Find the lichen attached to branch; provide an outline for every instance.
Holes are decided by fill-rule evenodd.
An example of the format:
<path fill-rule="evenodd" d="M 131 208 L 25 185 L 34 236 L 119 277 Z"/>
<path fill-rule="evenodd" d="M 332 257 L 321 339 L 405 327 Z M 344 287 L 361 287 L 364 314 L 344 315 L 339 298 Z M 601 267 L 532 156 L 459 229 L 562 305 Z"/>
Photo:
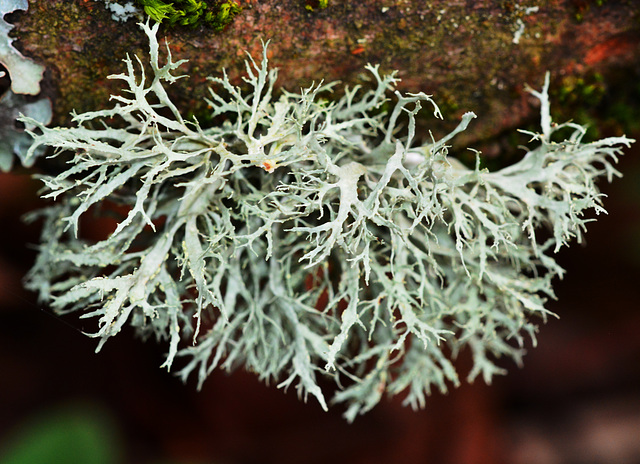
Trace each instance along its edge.
<path fill-rule="evenodd" d="M 473 170 L 448 157 L 447 141 L 469 125 L 476 115 L 467 112 L 456 130 L 439 140 L 417 138 L 415 118 L 425 104 L 440 118 L 438 107 L 429 95 L 394 92 L 395 75 L 381 75 L 376 66 L 366 66 L 373 79 L 372 89 L 348 88 L 341 99 L 331 101 L 332 84 L 321 84 L 297 93 L 275 89 L 277 70 L 268 69 L 266 49 L 259 63 L 248 57 L 245 81 L 249 92 L 232 85 L 225 74 L 211 80 L 212 128 L 184 119 L 164 88 L 176 80 L 180 63 L 168 55 L 161 66 L 155 26 L 141 25 L 150 40 L 151 75 L 146 75 L 139 59 L 126 58 L 126 72 L 110 77 L 124 81 L 124 91 L 112 109 L 76 115 L 74 128 L 48 128 L 34 121 L 32 154 L 42 146 L 54 147 L 54 157 L 71 153 L 69 168 L 57 176 L 44 176 L 46 195 L 55 202 L 37 215 L 45 218 L 40 253 L 27 283 L 59 313 L 75 312 L 97 320 L 99 347 L 128 323 L 142 335 L 168 341 L 167 369 L 178 363 L 182 379 L 194 373 L 201 385 L 213 369 L 242 367 L 285 388 L 294 384 L 302 396 L 313 395 L 325 410 L 329 402 L 344 403 L 349 421 L 377 404 L 384 393 L 405 395 L 405 403 L 420 408 L 433 387 L 443 391 L 460 381 L 451 358 L 465 348 L 473 354 L 469 382 L 480 376 L 487 382 L 503 370 L 497 358 L 521 360 L 527 336 L 535 341 L 536 324 L 548 317 L 545 300 L 553 296 L 551 280 L 564 272 L 551 256 L 571 239 L 581 240 L 589 211 L 604 212 L 595 179 L 619 175 L 612 164 L 631 139 L 619 136 L 583 144 L 584 128 L 572 123 L 556 125 L 549 117 L 548 78 L 541 92 L 530 92 L 541 101 L 542 133 L 530 133 L 532 146 L 518 163 L 493 173 L 480 168 L 481 153 Z M 83 239 L 80 220 L 99 211 L 121 212 L 119 223 L 100 240 Z M 319 385 L 319 376 L 335 379 L 336 393 L 326 392 Z"/>

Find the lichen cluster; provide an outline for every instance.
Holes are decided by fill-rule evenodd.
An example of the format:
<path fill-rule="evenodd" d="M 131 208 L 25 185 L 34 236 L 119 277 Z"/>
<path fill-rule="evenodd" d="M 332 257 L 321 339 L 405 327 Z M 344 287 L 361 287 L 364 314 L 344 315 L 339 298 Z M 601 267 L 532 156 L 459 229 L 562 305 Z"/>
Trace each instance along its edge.
<path fill-rule="evenodd" d="M 75 115 L 73 128 L 48 128 L 38 122 L 30 155 L 41 146 L 54 147 L 53 156 L 69 156 L 69 168 L 59 175 L 42 177 L 51 205 L 34 216 L 45 219 L 38 257 L 27 284 L 59 313 L 78 312 L 97 321 L 98 348 L 128 324 L 144 336 L 169 342 L 165 367 L 177 369 L 184 380 L 194 373 L 201 385 L 213 369 L 242 367 L 285 388 L 294 384 L 302 396 L 313 395 L 324 409 L 330 403 L 344 403 L 349 421 L 375 406 L 385 394 L 404 394 L 406 403 L 421 408 L 433 387 L 442 391 L 461 382 L 453 360 L 464 349 L 474 358 L 468 381 L 480 376 L 487 382 L 503 370 L 501 357 L 521 361 L 527 337 L 535 340 L 536 324 L 548 317 L 545 300 L 553 295 L 551 279 L 564 273 L 552 255 L 571 239 L 581 240 L 589 211 L 602 212 L 601 197 L 593 181 L 618 175 L 612 162 L 632 140 L 620 136 L 583 144 L 584 127 L 571 123 L 556 125 L 549 116 L 548 79 L 542 91 L 530 91 L 541 102 L 541 133 L 530 133 L 530 146 L 519 163 L 491 173 L 481 168 L 479 152 L 475 169 L 466 168 L 449 155 L 448 142 L 476 117 L 468 112 L 453 132 L 438 140 L 415 132 L 415 118 L 425 104 L 440 118 L 440 110 L 428 94 L 395 92 L 396 75 L 381 75 L 376 66 L 367 66 L 372 88 L 346 88 L 341 99 L 331 100 L 332 84 L 323 84 L 295 93 L 275 88 L 277 70 L 269 69 L 265 52 L 260 62 L 247 61 L 244 91 L 230 83 L 225 74 L 211 79 L 210 110 L 215 126 L 203 128 L 196 120 L 185 120 L 164 89 L 176 80 L 181 60 L 160 64 L 156 26 L 141 25 L 150 39 L 150 77 L 139 60 L 126 59 L 126 72 L 112 77 L 125 83 L 113 109 Z M 118 225 L 101 239 L 83 238 L 80 221 L 92 214 L 120 214 Z M 318 378 L 333 379 L 336 388 L 321 389 Z"/>
<path fill-rule="evenodd" d="M 7 0 L 0 3 L 0 171 L 10 171 L 13 165 L 15 156 L 19 157 L 23 163 L 26 152 L 31 142 L 30 138 L 20 127 L 16 120 L 20 114 L 25 114 L 45 124 L 50 122 L 52 113 L 50 100 L 44 98 L 36 99 L 32 97 L 39 95 L 41 90 L 40 85 L 44 71 L 44 67 L 21 54 L 13 45 L 13 39 L 10 35 L 13 25 L 5 21 L 4 16 L 18 10 L 27 10 L 29 6 L 27 0 Z"/>

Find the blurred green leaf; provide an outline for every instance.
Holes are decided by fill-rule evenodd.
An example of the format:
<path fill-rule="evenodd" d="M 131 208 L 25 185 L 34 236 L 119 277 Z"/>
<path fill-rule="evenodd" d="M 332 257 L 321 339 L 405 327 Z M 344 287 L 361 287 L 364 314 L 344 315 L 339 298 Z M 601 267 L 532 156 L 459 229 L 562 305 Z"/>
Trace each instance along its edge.
<path fill-rule="evenodd" d="M 29 421 L 13 433 L 0 457 L 0 464 L 107 464 L 116 463 L 120 454 L 120 444 L 110 420 L 105 414 L 92 407 L 79 409 L 76 405 L 58 411 L 38 416 Z"/>

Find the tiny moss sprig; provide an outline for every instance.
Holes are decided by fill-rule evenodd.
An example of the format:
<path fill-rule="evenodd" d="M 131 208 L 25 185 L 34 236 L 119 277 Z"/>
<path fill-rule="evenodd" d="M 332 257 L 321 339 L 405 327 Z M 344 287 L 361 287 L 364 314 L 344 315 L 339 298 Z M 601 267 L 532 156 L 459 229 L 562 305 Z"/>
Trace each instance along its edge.
<path fill-rule="evenodd" d="M 217 31 L 223 30 L 241 10 L 240 6 L 237 2 L 230 0 L 216 3 L 212 8 L 205 1 L 199 0 L 174 0 L 170 3 L 160 0 L 136 0 L 143 7 L 146 14 L 153 20 L 160 23 L 165 22 L 172 26 L 181 26 L 196 27 L 202 24 L 212 28 Z"/>
<path fill-rule="evenodd" d="M 330 100 L 335 83 L 318 85 L 295 93 L 276 89 L 277 70 L 268 68 L 266 49 L 259 63 L 248 57 L 245 81 L 248 91 L 232 85 L 225 73 L 211 79 L 210 114 L 219 125 L 205 128 L 183 117 L 165 89 L 182 76 L 176 74 L 183 61 L 174 61 L 168 50 L 165 64 L 160 63 L 157 26 L 141 25 L 149 39 L 150 76 L 140 60 L 125 59 L 126 72 L 109 77 L 124 83 L 112 109 L 75 115 L 72 128 L 49 128 L 25 117 L 35 141 L 26 156 L 31 157 L 42 147 L 53 148 L 53 156 L 71 155 L 68 169 L 56 176 L 42 176 L 51 205 L 33 216 L 44 221 L 39 254 L 26 284 L 58 313 L 78 312 L 97 321 L 98 348 L 128 324 L 142 336 L 167 342 L 166 368 L 176 365 L 183 380 L 194 374 L 200 386 L 214 369 L 244 368 L 284 388 L 294 385 L 301 396 L 313 395 L 323 408 L 343 402 L 348 421 L 373 408 L 385 394 L 401 394 L 411 407 L 423 407 L 433 388 L 444 391 L 461 383 L 453 358 L 468 349 L 474 361 L 466 380 L 482 377 L 487 382 L 504 371 L 502 357 L 521 363 L 527 338 L 535 345 L 537 325 L 551 314 L 544 305 L 553 295 L 552 280 L 564 274 L 552 255 L 571 240 L 581 241 L 591 211 L 604 212 L 595 179 L 619 176 L 613 164 L 632 140 L 623 136 L 583 143 L 584 127 L 573 123 L 555 124 L 549 115 L 548 74 L 541 91 L 529 90 L 541 103 L 541 133 L 527 132 L 531 140 L 521 161 L 493 173 L 480 168 L 481 153 L 473 170 L 450 158 L 448 142 L 470 125 L 476 114 L 465 113 L 457 128 L 440 140 L 416 135 L 415 118 L 425 105 L 441 118 L 438 107 L 430 95 L 395 91 L 396 74 L 382 75 L 376 65 L 365 67 L 372 79 L 372 88 L 346 88 L 342 98 Z M 120 222 L 101 239 L 82 238 L 81 219 L 100 211 L 121 212 Z M 319 376 L 335 382 L 333 397 L 320 387 Z"/>
<path fill-rule="evenodd" d="M 312 12 L 317 8 L 320 9 L 325 9 L 327 8 L 329 4 L 329 0 L 305 0 L 305 9 Z"/>

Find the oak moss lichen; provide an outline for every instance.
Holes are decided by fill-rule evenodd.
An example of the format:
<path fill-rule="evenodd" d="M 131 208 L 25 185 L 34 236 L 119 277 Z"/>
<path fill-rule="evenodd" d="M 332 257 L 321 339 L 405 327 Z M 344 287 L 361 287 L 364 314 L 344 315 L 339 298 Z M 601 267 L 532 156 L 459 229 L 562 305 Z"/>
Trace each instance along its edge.
<path fill-rule="evenodd" d="M 553 298 L 552 279 L 564 274 L 552 255 L 572 239 L 581 240 L 589 211 L 604 212 L 595 179 L 620 175 L 613 166 L 622 148 L 633 141 L 623 136 L 583 143 L 584 128 L 574 123 L 554 124 L 549 116 L 548 77 L 541 92 L 529 90 L 541 103 L 541 132 L 527 132 L 531 145 L 518 163 L 493 172 L 481 168 L 479 152 L 471 170 L 449 156 L 449 142 L 477 117 L 466 112 L 455 129 L 439 140 L 416 133 L 416 117 L 425 105 L 439 118 L 440 110 L 428 94 L 396 92 L 397 74 L 382 75 L 377 66 L 367 65 L 373 89 L 345 88 L 343 98 L 330 100 L 335 83 L 314 86 L 295 94 L 284 90 L 275 98 L 276 69 L 268 69 L 266 48 L 259 63 L 250 58 L 246 65 L 248 93 L 231 84 L 226 74 L 211 80 L 210 105 L 213 127 L 202 127 L 198 121 L 185 119 L 164 88 L 183 76 L 175 74 L 182 63 L 167 53 L 166 64 L 160 64 L 156 26 L 141 25 L 148 37 L 151 75 L 145 75 L 141 60 L 125 59 L 126 72 L 111 77 L 125 83 L 113 109 L 75 115 L 73 128 L 50 128 L 31 120 L 24 121 L 37 127 L 29 156 L 42 146 L 53 148 L 53 157 L 71 153 L 72 161 L 61 175 L 42 177 L 51 206 L 32 216 L 44 219 L 39 255 L 26 283 L 59 313 L 80 312 L 84 318 L 97 318 L 98 348 L 128 324 L 142 335 L 168 342 L 167 369 L 177 364 L 183 380 L 195 373 L 201 385 L 213 369 L 242 367 L 285 388 L 294 384 L 302 396 L 313 395 L 325 410 L 330 403 L 344 403 L 349 421 L 374 407 L 384 395 L 404 394 L 406 404 L 422 408 L 433 388 L 443 391 L 461 382 L 453 360 L 462 349 L 471 351 L 473 362 L 467 381 L 480 376 L 487 382 L 504 370 L 499 357 L 521 362 L 528 339 L 534 342 L 538 323 L 547 319 L 546 299 Z M 84 238 L 78 224 L 87 214 L 115 204 L 124 212 L 117 226 L 102 241 Z M 335 394 L 321 389 L 318 376 L 335 381 Z"/>

